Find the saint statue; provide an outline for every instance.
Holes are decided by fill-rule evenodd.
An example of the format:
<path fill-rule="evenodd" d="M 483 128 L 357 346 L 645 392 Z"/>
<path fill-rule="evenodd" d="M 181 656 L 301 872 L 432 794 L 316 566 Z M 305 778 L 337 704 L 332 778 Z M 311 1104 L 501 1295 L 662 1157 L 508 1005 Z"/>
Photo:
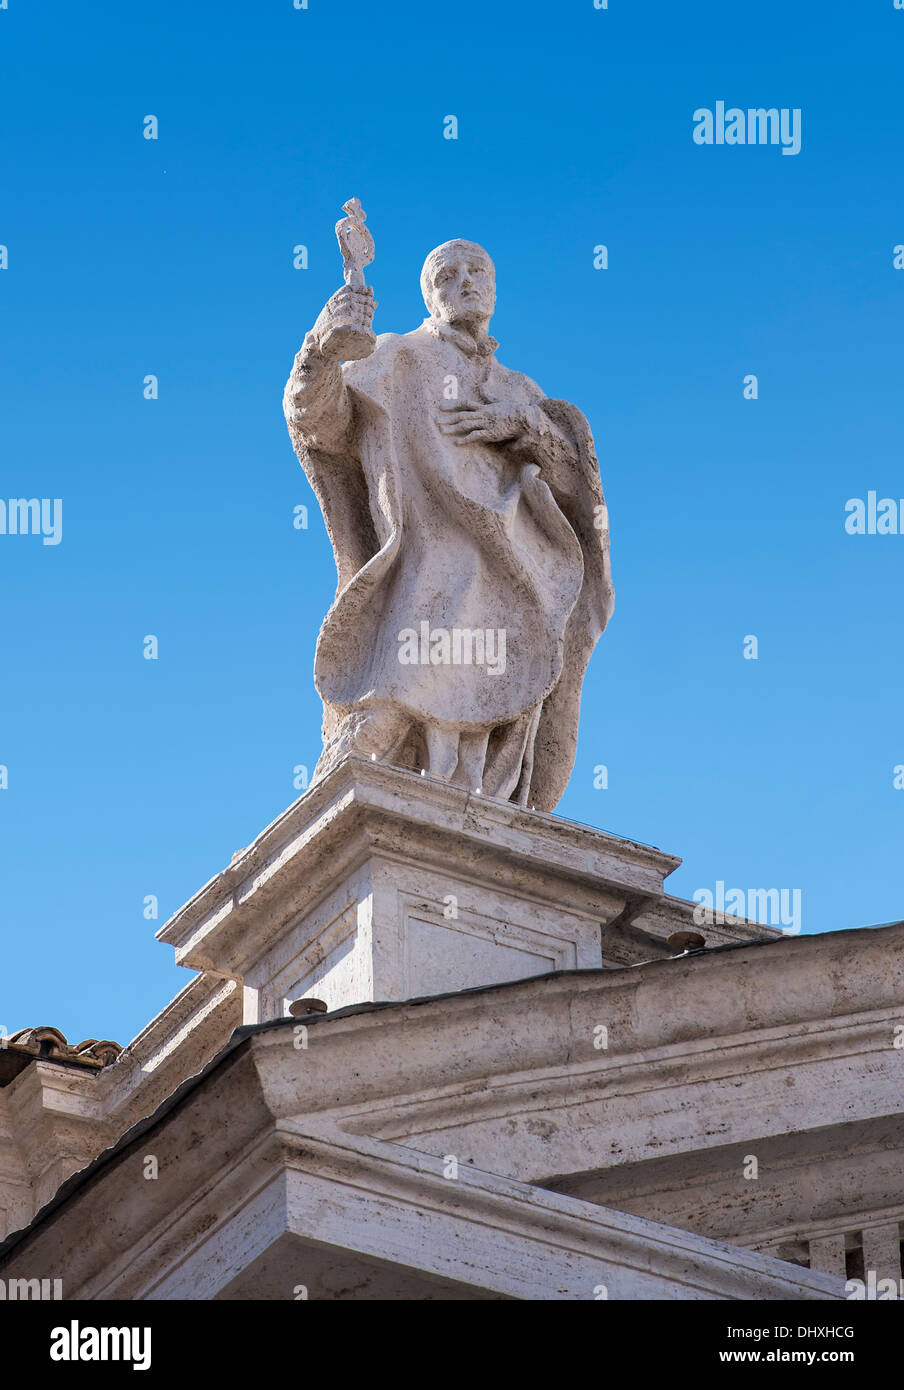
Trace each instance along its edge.
<path fill-rule="evenodd" d="M 429 253 L 419 279 L 428 317 L 410 333 L 373 335 L 374 297 L 362 274 L 374 251 L 359 202 L 352 199 L 338 228 L 347 282 L 326 304 L 296 357 L 283 402 L 291 439 L 324 514 L 338 570 L 338 592 L 319 633 L 313 676 L 324 707 L 323 750 L 313 778 L 322 777 L 349 752 L 416 770 L 490 796 L 551 812 L 566 787 L 574 763 L 581 688 L 588 660 L 612 610 L 607 514 L 589 425 L 576 406 L 547 397 L 531 379 L 500 364 L 488 328 L 495 304 L 495 271 L 487 251 L 469 240 L 450 240 Z"/>

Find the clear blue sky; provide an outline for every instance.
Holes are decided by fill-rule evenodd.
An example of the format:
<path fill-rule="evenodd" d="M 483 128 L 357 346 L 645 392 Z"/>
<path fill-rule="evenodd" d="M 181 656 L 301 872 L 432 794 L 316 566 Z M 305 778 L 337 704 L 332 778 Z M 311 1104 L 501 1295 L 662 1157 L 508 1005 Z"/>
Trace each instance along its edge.
<path fill-rule="evenodd" d="M 846 536 L 844 501 L 870 491 L 902 497 L 902 273 L 892 269 L 893 245 L 904 242 L 902 63 L 904 16 L 889 0 L 666 4 L 425 4 L 322 0 L 139 5 L 12 1 L 0 15 L 0 240 L 10 251 L 0 282 L 0 495 L 64 498 L 63 543 L 0 536 L 0 762 L 9 766 L 9 789 L 0 793 L 0 1024 L 54 1024 L 70 1037 L 131 1038 L 189 978 L 153 931 L 294 798 L 292 767 L 318 757 L 320 708 L 310 680 L 314 642 L 336 578 L 328 541 L 281 417 L 281 389 L 302 336 L 342 277 L 333 226 L 347 197 L 361 196 L 376 240 L 377 331 L 408 331 L 423 317 L 417 278 L 426 251 L 454 235 L 481 241 L 497 261 L 499 358 L 582 407 L 594 428 L 612 520 L 616 610 L 585 683 L 578 760 L 560 813 L 684 856 L 668 887 L 686 896 L 705 886 L 801 888 L 806 932 L 852 927 L 904 917 L 901 878 L 904 791 L 893 790 L 893 766 L 904 762 L 903 536 Z M 695 145 L 692 114 L 716 103 L 802 108 L 803 150 Z M 309 530 L 293 530 L 293 507 L 311 506 Z M 742 398 L 744 374 L 759 375 L 759 400 Z M 158 635 L 159 661 L 143 660 L 142 638 Z M 292 269 L 295 244 L 308 244 L 309 270 Z M 142 399 L 145 375 L 159 376 L 159 400 Z M 458 115 L 459 140 L 442 139 L 445 115 Z M 759 660 L 742 659 L 745 635 L 758 636 Z M 142 138 L 145 115 L 159 117 L 158 141 Z M 609 270 L 593 269 L 596 244 L 609 246 Z M 593 789 L 593 768 L 608 765 L 609 790 Z M 159 897 L 159 921 L 144 920 L 145 895 Z"/>

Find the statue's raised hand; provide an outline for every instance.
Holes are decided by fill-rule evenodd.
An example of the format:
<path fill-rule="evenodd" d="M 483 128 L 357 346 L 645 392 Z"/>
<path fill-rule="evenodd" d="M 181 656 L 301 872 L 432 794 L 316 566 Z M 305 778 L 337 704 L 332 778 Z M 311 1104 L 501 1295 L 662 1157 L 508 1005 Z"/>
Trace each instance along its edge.
<path fill-rule="evenodd" d="M 355 360 L 367 356 L 373 351 L 376 341 L 371 325 L 377 305 L 370 286 L 359 289 L 344 284 L 326 303 L 313 328 L 312 335 L 322 356 L 331 361 Z"/>

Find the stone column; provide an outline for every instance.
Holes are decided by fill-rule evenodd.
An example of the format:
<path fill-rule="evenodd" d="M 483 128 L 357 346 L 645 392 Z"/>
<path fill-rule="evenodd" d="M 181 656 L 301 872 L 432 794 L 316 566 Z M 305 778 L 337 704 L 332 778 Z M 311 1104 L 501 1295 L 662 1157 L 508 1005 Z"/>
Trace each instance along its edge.
<path fill-rule="evenodd" d="M 844 1279 L 846 1275 L 845 1240 L 844 1234 L 815 1238 L 809 1242 L 810 1266 L 812 1270 L 825 1272 Z"/>
<path fill-rule="evenodd" d="M 863 1229 L 863 1249 L 864 1271 L 867 1278 L 871 1269 L 875 1271 L 877 1281 L 883 1279 L 893 1279 L 897 1283 L 901 1278 L 902 1274 L 900 1252 L 900 1242 L 901 1238 L 899 1224 L 896 1222 Z"/>

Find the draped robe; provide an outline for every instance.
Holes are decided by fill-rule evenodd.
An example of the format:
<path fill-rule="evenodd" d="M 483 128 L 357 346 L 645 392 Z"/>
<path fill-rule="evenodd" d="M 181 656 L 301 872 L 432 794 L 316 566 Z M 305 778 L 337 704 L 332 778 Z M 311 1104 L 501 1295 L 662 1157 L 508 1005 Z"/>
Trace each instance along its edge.
<path fill-rule="evenodd" d="M 492 337 L 481 341 L 431 318 L 411 334 L 381 334 L 370 357 L 338 365 L 326 364 L 305 379 L 303 347 L 286 390 L 286 415 L 294 445 L 324 514 L 338 568 L 338 590 L 317 642 L 314 680 L 324 704 L 324 749 L 318 776 L 355 745 L 347 735 L 370 713 L 389 712 L 404 732 L 432 726 L 468 735 L 490 732 L 483 778 L 483 791 L 551 811 L 565 789 L 574 761 L 581 684 L 590 655 L 612 611 L 606 512 L 591 432 L 581 412 L 566 402 L 549 400 L 532 380 L 499 364 Z M 533 429 L 509 444 L 461 443 L 440 432 L 441 406 L 461 402 L 502 401 L 528 407 Z M 488 632 L 505 635 L 504 670 L 477 663 L 399 659 L 403 634 L 425 630 L 430 633 Z"/>

